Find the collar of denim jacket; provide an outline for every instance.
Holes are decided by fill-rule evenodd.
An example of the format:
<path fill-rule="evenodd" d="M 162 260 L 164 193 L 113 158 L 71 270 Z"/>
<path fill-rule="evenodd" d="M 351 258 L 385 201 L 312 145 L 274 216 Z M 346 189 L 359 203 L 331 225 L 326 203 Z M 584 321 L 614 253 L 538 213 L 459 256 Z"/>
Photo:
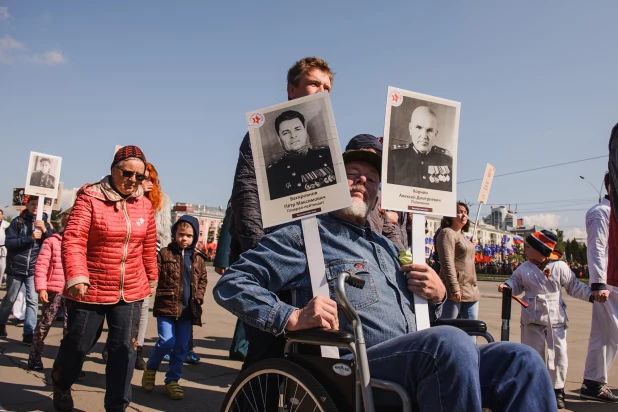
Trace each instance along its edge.
<path fill-rule="evenodd" d="M 338 222 L 339 223 L 349 228 L 358 234 L 373 238 L 374 237 L 374 233 L 371 228 L 368 219 L 363 226 L 357 223 L 349 221 L 338 216 L 334 212 L 330 212 L 324 217 L 327 217 Z"/>

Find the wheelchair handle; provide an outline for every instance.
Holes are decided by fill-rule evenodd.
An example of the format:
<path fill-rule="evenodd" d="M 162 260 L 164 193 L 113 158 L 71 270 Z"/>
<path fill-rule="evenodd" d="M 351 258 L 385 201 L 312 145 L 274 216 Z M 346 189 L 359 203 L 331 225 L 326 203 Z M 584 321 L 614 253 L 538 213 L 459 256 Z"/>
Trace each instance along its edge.
<path fill-rule="evenodd" d="M 337 297 L 341 306 L 348 317 L 352 322 L 355 338 L 355 342 L 357 357 L 357 363 L 358 381 L 361 387 L 361 391 L 365 408 L 365 412 L 374 412 L 375 410 L 368 360 L 366 350 L 366 345 L 362 328 L 362 324 L 359 316 L 349 301 L 346 295 L 345 288 L 346 283 L 353 287 L 362 289 L 365 283 L 364 279 L 346 272 L 342 272 L 337 276 L 336 291 Z"/>
<path fill-rule="evenodd" d="M 363 289 L 365 284 L 365 280 L 359 276 L 351 274 L 348 274 L 347 279 L 344 281 L 351 286 L 359 289 Z"/>

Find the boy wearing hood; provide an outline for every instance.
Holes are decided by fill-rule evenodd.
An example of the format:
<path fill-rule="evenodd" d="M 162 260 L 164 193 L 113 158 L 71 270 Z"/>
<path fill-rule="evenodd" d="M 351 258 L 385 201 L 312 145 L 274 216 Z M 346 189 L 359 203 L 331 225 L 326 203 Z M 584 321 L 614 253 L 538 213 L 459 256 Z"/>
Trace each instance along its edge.
<path fill-rule="evenodd" d="M 38 297 L 35 289 L 34 278 L 35 265 L 44 240 L 52 234 L 52 230 L 47 221 L 47 215 L 43 213 L 43 220 L 36 220 L 38 205 L 38 196 L 29 196 L 25 208 L 17 218 L 12 221 L 6 232 L 7 266 L 6 270 L 7 276 L 7 293 L 0 306 L 0 337 L 7 337 L 6 324 L 22 284 L 26 283 L 26 314 L 23 329 L 23 343 L 31 345 L 37 320 L 38 302 Z"/>
<path fill-rule="evenodd" d="M 177 384 L 181 376 L 183 363 L 187 354 L 192 325 L 202 326 L 201 318 L 203 302 L 207 284 L 206 257 L 204 253 L 195 248 L 199 232 L 197 219 L 184 214 L 174 225 L 172 229 L 174 240 L 165 248 L 161 249 L 158 255 L 159 279 L 155 297 L 153 313 L 157 320 L 159 338 L 147 362 L 142 379 L 142 387 L 150 393 L 154 388 L 156 372 L 166 354 L 170 355 L 169 369 L 165 381 L 165 394 L 173 400 L 184 399 L 183 389 Z"/>

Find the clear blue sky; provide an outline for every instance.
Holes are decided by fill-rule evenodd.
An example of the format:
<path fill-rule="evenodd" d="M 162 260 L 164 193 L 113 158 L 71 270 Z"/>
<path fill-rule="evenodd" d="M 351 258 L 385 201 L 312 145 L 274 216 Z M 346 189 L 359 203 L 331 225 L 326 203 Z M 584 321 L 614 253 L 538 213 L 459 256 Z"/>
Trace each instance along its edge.
<path fill-rule="evenodd" d="M 459 150 L 459 181 L 481 177 L 487 161 L 495 165 L 497 174 L 607 154 L 609 132 L 618 119 L 618 95 L 615 17 L 618 13 L 618 1 L 491 2 L 487 1 L 411 2 L 269 2 L 70 1 L 34 2 L 0 0 L 0 204 L 9 204 L 11 187 L 24 185 L 29 151 L 37 151 L 63 156 L 62 180 L 68 188 L 95 181 L 108 172 L 115 144 L 138 144 L 160 171 L 164 190 L 175 200 L 224 207 L 230 194 L 239 143 L 246 131 L 244 112 L 285 101 L 285 72 L 296 59 L 312 54 L 326 59 L 336 72 L 332 98 L 339 135 L 343 145 L 356 133 L 383 134 L 385 95 L 389 85 L 462 102 Z M 488 202 L 517 205 L 521 215 L 555 214 L 560 226 L 573 231 L 584 228 L 584 211 L 597 197 L 591 186 L 577 177 L 582 174 L 598 186 L 607 167 L 606 158 L 557 168 L 495 179 Z M 476 202 L 480 181 L 459 185 L 459 197 Z M 525 204 L 560 200 L 564 202 Z"/>

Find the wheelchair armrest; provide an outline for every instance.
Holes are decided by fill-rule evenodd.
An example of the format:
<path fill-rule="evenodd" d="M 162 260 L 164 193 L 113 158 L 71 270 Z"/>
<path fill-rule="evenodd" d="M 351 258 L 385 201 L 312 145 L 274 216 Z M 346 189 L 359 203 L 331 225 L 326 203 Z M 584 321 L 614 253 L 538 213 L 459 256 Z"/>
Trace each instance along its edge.
<path fill-rule="evenodd" d="M 445 325 L 457 327 L 467 333 L 478 333 L 483 334 L 487 332 L 487 326 L 485 322 L 480 320 L 464 319 L 438 319 L 435 321 L 430 323 L 431 327 L 437 326 L 441 326 Z"/>
<path fill-rule="evenodd" d="M 354 342 L 354 335 L 348 332 L 328 330 L 321 328 L 313 328 L 304 330 L 288 332 L 285 333 L 286 339 L 299 340 L 318 340 L 325 345 L 334 344 L 349 344 Z"/>

